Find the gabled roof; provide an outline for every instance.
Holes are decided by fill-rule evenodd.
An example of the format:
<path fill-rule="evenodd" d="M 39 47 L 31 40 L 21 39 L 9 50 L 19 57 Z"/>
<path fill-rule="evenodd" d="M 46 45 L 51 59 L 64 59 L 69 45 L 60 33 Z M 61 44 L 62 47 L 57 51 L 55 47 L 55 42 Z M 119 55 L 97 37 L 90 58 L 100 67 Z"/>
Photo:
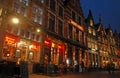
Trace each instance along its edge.
<path fill-rule="evenodd" d="M 93 20 L 93 24 L 94 22 L 93 16 L 91 10 L 89 10 L 88 16 L 85 20 L 86 23 L 90 21 L 91 20 Z"/>

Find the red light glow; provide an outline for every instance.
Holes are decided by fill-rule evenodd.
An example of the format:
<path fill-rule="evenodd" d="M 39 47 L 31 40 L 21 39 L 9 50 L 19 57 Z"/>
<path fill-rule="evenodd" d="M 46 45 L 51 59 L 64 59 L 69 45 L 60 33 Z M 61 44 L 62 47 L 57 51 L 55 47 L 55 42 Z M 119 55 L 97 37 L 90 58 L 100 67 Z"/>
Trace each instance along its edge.
<path fill-rule="evenodd" d="M 6 44 L 10 45 L 15 43 L 16 42 L 15 39 L 11 38 L 6 36 L 5 39 Z"/>
<path fill-rule="evenodd" d="M 64 45 L 62 44 L 58 44 L 58 49 L 61 51 L 65 50 L 64 49 Z"/>

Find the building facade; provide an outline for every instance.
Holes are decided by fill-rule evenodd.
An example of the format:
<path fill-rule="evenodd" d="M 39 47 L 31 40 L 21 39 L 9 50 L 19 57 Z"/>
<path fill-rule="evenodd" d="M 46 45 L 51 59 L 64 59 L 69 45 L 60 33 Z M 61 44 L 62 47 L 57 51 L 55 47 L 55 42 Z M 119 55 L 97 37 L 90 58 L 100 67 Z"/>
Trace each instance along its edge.
<path fill-rule="evenodd" d="M 1 59 L 6 59 L 12 61 L 27 61 L 36 62 L 40 62 L 41 47 L 42 41 L 42 32 L 40 32 L 44 23 L 43 19 L 44 17 L 43 8 L 44 8 L 42 0 L 37 1 L 37 0 L 32 1 L 30 0 L 0 0 L 1 5 L 0 3 L 1 14 L 0 19 L 1 17 L 0 36 L 0 41 L 1 39 L 0 45 Z"/>
<path fill-rule="evenodd" d="M 86 65 L 87 63 L 86 58 L 86 40 L 84 24 L 84 18 L 82 10 L 80 4 L 79 0 L 70 0 L 72 1 L 66 0 L 0 0 L 0 59 L 1 59 L 18 62 L 19 61 L 25 61 L 33 63 L 47 64 L 51 62 L 52 63 L 58 65 L 64 63 L 68 65 L 76 65 L 81 63 L 82 60 Z"/>
<path fill-rule="evenodd" d="M 88 16 L 85 21 L 86 23 L 86 30 L 87 44 L 88 49 L 87 53 L 88 51 L 88 57 L 87 55 L 89 62 L 89 63 L 88 67 L 91 68 L 95 68 L 99 66 L 99 57 L 98 46 L 97 33 L 96 27 L 94 21 L 91 10 L 89 10 L 89 12 Z"/>
<path fill-rule="evenodd" d="M 61 64 L 66 64 L 67 66 L 71 66 L 80 65 L 83 61 L 85 68 L 92 67 L 105 67 L 106 63 L 110 60 L 114 61 L 115 65 L 117 59 L 115 54 L 116 48 L 118 49 L 119 44 L 115 43 L 112 30 L 110 28 L 105 30 L 101 20 L 100 20 L 98 24 L 95 24 L 94 21 L 91 11 L 90 10 L 87 19 L 85 20 L 83 12 L 81 7 L 80 0 L 0 0 L 0 60 L 5 60 L 17 62 L 21 61 L 25 61 L 30 63 L 30 65 L 34 64 L 35 63 L 42 64 L 47 66 L 49 64 L 54 64 L 58 66 Z M 32 67 L 31 70 L 29 71 L 32 71 Z"/>
<path fill-rule="evenodd" d="M 119 33 L 116 31 L 115 31 L 113 36 L 114 36 L 116 47 L 116 52 L 118 60 L 117 58 L 118 69 L 119 67 L 120 69 L 120 33 Z"/>
<path fill-rule="evenodd" d="M 46 12 L 45 10 L 46 17 L 46 21 L 44 29 L 45 29 L 44 41 L 43 54 L 44 59 L 43 60 L 48 63 L 51 62 L 54 64 L 58 65 L 64 63 L 65 63 L 69 65 L 74 65 L 79 64 L 85 57 L 86 59 L 85 54 L 86 49 L 85 44 L 86 44 L 85 39 L 84 21 L 83 13 L 81 8 L 79 0 L 47 0 L 45 4 L 46 4 Z M 85 63 L 85 60 L 84 61 Z"/>

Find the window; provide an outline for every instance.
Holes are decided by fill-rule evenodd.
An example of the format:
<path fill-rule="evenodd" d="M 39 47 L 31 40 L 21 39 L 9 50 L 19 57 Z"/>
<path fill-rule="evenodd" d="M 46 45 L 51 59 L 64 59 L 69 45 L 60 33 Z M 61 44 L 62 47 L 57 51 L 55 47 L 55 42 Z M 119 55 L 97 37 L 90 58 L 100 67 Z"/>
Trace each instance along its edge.
<path fill-rule="evenodd" d="M 25 7 L 21 7 L 21 11 L 20 11 L 23 16 L 26 16 L 26 8 Z"/>
<path fill-rule="evenodd" d="M 92 32 L 91 27 L 88 27 L 88 31 L 91 35 Z"/>
<path fill-rule="evenodd" d="M 49 30 L 55 32 L 55 16 L 51 14 L 50 13 L 49 22 Z"/>
<path fill-rule="evenodd" d="M 56 5 L 55 0 L 50 0 L 50 9 L 54 11 L 55 11 L 55 9 Z"/>
<path fill-rule="evenodd" d="M 79 31 L 79 37 L 81 44 L 83 42 L 84 36 L 82 31 Z"/>
<path fill-rule="evenodd" d="M 93 29 L 93 34 L 95 37 L 96 34 L 95 29 Z"/>
<path fill-rule="evenodd" d="M 34 53 L 31 51 L 30 51 L 28 56 L 29 60 L 33 60 L 34 56 Z"/>
<path fill-rule="evenodd" d="M 36 37 L 36 41 L 40 41 L 40 35 L 37 35 Z"/>
<path fill-rule="evenodd" d="M 79 41 L 79 29 L 76 28 L 76 41 Z"/>
<path fill-rule="evenodd" d="M 90 20 L 90 26 L 93 26 L 93 20 Z"/>
<path fill-rule="evenodd" d="M 7 29 L 6 28 L 7 32 L 11 32 L 12 31 L 12 27 L 9 25 L 6 27 Z"/>
<path fill-rule="evenodd" d="M 14 1 L 14 5 L 13 8 L 14 6 L 14 11 L 23 15 L 24 16 L 26 16 L 26 7 L 21 5 L 16 1 L 15 3 Z"/>
<path fill-rule="evenodd" d="M 14 6 L 14 11 L 18 13 L 21 12 L 18 10 L 20 10 L 19 6 L 17 2 L 15 2 L 13 8 Z"/>
<path fill-rule="evenodd" d="M 63 9 L 60 5 L 59 7 L 59 11 L 57 12 L 59 12 L 59 16 L 62 17 L 63 17 Z"/>
<path fill-rule="evenodd" d="M 18 33 L 18 28 L 16 27 L 13 28 L 13 33 L 17 35 Z"/>
<path fill-rule="evenodd" d="M 72 20 L 75 21 L 76 21 L 76 16 L 75 12 L 72 11 Z"/>
<path fill-rule="evenodd" d="M 31 39 L 34 40 L 35 38 L 35 34 L 33 32 L 31 35 Z"/>
<path fill-rule="evenodd" d="M 78 22 L 81 26 L 81 17 L 79 15 L 78 20 Z"/>
<path fill-rule="evenodd" d="M 42 3 L 44 3 L 44 0 L 38 0 Z"/>
<path fill-rule="evenodd" d="M 73 29 L 71 24 L 69 24 L 69 38 L 72 39 L 73 37 L 72 31 Z"/>
<path fill-rule="evenodd" d="M 27 38 L 29 38 L 30 34 L 30 32 L 28 31 L 26 31 L 25 36 Z"/>
<path fill-rule="evenodd" d="M 24 37 L 25 31 L 22 29 L 21 28 L 20 35 L 20 36 Z"/>
<path fill-rule="evenodd" d="M 33 16 L 32 17 L 33 21 L 39 23 L 37 24 L 42 24 L 42 18 L 43 10 L 37 6 L 34 6 L 33 9 Z"/>
<path fill-rule="evenodd" d="M 20 2 L 27 6 L 28 6 L 28 0 L 20 0 Z"/>
<path fill-rule="evenodd" d="M 58 20 L 58 34 L 62 36 L 63 36 L 62 32 L 63 28 L 63 22 L 60 20 Z"/>

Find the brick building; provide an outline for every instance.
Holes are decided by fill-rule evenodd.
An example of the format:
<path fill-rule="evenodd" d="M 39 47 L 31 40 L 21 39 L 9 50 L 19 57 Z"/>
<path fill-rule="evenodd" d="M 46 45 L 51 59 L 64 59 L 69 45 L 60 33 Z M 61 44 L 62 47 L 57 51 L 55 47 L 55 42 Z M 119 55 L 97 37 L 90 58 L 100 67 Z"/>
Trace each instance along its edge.
<path fill-rule="evenodd" d="M 111 30 L 109 32 L 105 31 L 104 27 L 100 19 L 99 24 L 95 24 L 91 12 L 89 12 L 88 16 L 89 17 L 85 20 L 83 12 L 81 7 L 80 0 L 0 0 L 0 60 L 4 59 L 10 61 L 25 61 L 30 63 L 31 65 L 35 63 L 41 64 L 45 64 L 52 63 L 56 65 L 59 65 L 63 63 L 69 65 L 73 66 L 79 64 L 83 61 L 85 67 L 95 67 L 99 66 L 104 67 L 104 64 L 111 59 L 115 61 L 117 59 L 112 57 L 112 55 L 115 55 L 115 45 L 113 35 L 110 34 Z"/>

